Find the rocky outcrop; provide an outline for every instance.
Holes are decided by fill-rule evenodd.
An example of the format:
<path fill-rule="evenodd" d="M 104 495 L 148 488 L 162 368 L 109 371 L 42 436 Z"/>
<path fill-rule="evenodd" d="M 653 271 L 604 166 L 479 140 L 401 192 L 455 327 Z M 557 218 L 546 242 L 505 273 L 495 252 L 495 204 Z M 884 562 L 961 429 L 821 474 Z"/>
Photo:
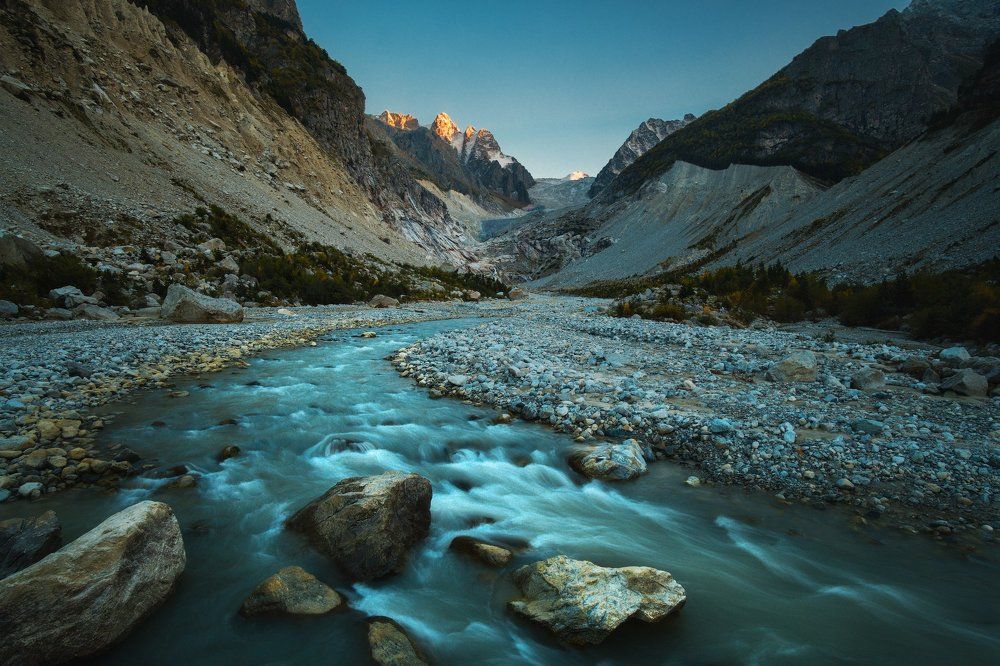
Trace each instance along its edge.
<path fill-rule="evenodd" d="M 675 120 L 664 120 L 656 118 L 651 118 L 645 121 L 636 128 L 597 175 L 589 190 L 589 197 L 595 197 L 613 181 L 615 177 L 669 135 L 681 129 L 697 118 L 692 114 L 686 114 L 683 119 Z"/>
<path fill-rule="evenodd" d="M 425 666 L 428 662 L 422 655 L 412 640 L 401 626 L 390 618 L 382 617 L 373 617 L 368 620 L 368 636 L 371 658 L 373 662 L 379 666 Z"/>
<path fill-rule="evenodd" d="M 180 528 L 169 506 L 164 503 L 145 501 L 119 512 L 57 552 L 34 564 L 0 581 L 0 662 L 26 664 L 55 663 L 84 658 L 102 651 L 126 635 L 167 597 L 185 566 L 185 553 Z"/>
<path fill-rule="evenodd" d="M 400 304 L 398 300 L 389 296 L 381 294 L 377 294 L 369 300 L 368 305 L 369 307 L 378 309 L 385 308 L 394 308 L 399 306 Z"/>
<path fill-rule="evenodd" d="M 58 549 L 61 543 L 61 525 L 54 512 L 48 511 L 40 515 L 30 518 L 16 518 L 0 522 L 0 579 L 10 575 L 33 564 Z"/>
<path fill-rule="evenodd" d="M 282 569 L 259 584 L 241 606 L 241 613 L 245 616 L 282 614 L 287 615 L 318 615 L 327 613 L 343 605 L 343 599 L 337 592 L 320 581 L 300 567 L 293 566 Z"/>
<path fill-rule="evenodd" d="M 160 310 L 160 317 L 181 323 L 235 323 L 242 322 L 244 318 L 244 310 L 237 302 L 227 299 L 210 297 L 175 283 L 169 287 Z"/>
<path fill-rule="evenodd" d="M 416 130 L 419 126 L 419 122 L 416 117 L 409 114 L 396 113 L 385 110 L 377 117 L 380 121 L 393 128 L 399 130 L 407 131 Z"/>
<path fill-rule="evenodd" d="M 590 478 L 617 481 L 631 480 L 645 473 L 647 468 L 642 449 L 638 442 L 634 439 L 630 439 L 620 444 L 605 444 L 593 447 L 578 449 L 569 459 L 570 465 L 578 472 Z"/>
<path fill-rule="evenodd" d="M 401 569 L 411 549 L 429 534 L 432 489 L 429 481 L 420 475 L 391 471 L 377 476 L 348 478 L 339 482 L 326 493 L 294 514 L 288 521 L 289 527 L 306 535 L 316 548 L 331 558 L 354 580 L 369 580 L 384 577 Z"/>
<path fill-rule="evenodd" d="M 655 622 L 680 609 L 686 601 L 686 592 L 670 573 L 648 567 L 604 568 L 587 561 L 573 560 L 561 555 L 523 567 L 515 572 L 514 579 L 524 598 L 509 602 L 509 610 L 546 627 L 561 640 L 572 645 L 592 645 L 600 643 L 624 622 L 633 618 L 649 622 Z"/>
<path fill-rule="evenodd" d="M 0 239 L 0 268 L 7 267 L 24 269 L 29 267 L 32 263 L 43 255 L 42 250 L 31 241 L 12 234 L 1 234 Z"/>

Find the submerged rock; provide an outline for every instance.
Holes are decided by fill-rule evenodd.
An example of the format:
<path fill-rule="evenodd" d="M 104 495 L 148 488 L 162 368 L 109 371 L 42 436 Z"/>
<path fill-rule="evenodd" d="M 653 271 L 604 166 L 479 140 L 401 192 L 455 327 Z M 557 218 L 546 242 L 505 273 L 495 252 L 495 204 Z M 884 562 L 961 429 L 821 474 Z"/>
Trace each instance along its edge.
<path fill-rule="evenodd" d="M 810 351 L 797 351 L 790 354 L 772 366 L 767 373 L 769 379 L 778 382 L 810 382 L 815 380 L 817 375 L 817 360 L 815 354 Z"/>
<path fill-rule="evenodd" d="M 32 518 L 16 518 L 0 522 L 0 580 L 40 560 L 47 555 L 57 550 L 61 543 L 61 525 L 54 512 L 49 511 Z"/>
<path fill-rule="evenodd" d="M 343 605 L 343 598 L 335 591 L 298 566 L 293 566 L 282 569 L 259 584 L 241 606 L 241 613 L 246 616 L 265 614 L 313 615 L 325 614 Z"/>
<path fill-rule="evenodd" d="M 460 536 L 453 539 L 449 546 L 450 550 L 469 556 L 488 566 L 499 568 L 507 565 L 512 557 L 512 552 L 505 548 L 468 536 Z"/>
<path fill-rule="evenodd" d="M 422 655 L 412 640 L 401 626 L 392 619 L 384 617 L 373 617 L 368 620 L 368 637 L 372 661 L 379 666 L 425 666 L 429 663 Z"/>
<path fill-rule="evenodd" d="M 667 572 L 648 567 L 604 568 L 587 561 L 575 560 L 560 555 L 522 567 L 514 573 L 514 579 L 524 598 L 508 602 L 509 610 L 544 626 L 566 643 L 577 645 L 591 645 L 600 643 L 620 625 L 633 617 L 652 623 L 680 609 L 686 601 L 685 589 Z"/>
<path fill-rule="evenodd" d="M 244 318 L 244 310 L 237 302 L 227 299 L 210 297 L 178 284 L 171 284 L 160 310 L 161 317 L 175 322 L 186 323 L 235 323 L 242 322 Z"/>
<path fill-rule="evenodd" d="M 647 469 L 647 464 L 644 458 L 642 448 L 635 439 L 629 439 L 620 444 L 606 444 L 587 449 L 580 449 L 570 456 L 569 463 L 577 471 L 591 478 L 615 481 L 631 480 L 645 473 Z"/>
<path fill-rule="evenodd" d="M 52 663 L 84 658 L 110 646 L 127 634 L 167 597 L 184 568 L 186 559 L 180 528 L 169 506 L 160 502 L 144 501 L 111 516 L 95 528 L 41 561 L 0 581 L 0 663 Z"/>
<path fill-rule="evenodd" d="M 348 478 L 339 482 L 326 493 L 300 510 L 288 520 L 289 527 L 306 535 L 319 550 L 330 557 L 355 580 L 368 580 L 383 577 L 401 569 L 411 548 L 429 533 L 432 489 L 429 481 L 420 475 L 391 471 L 377 476 Z"/>

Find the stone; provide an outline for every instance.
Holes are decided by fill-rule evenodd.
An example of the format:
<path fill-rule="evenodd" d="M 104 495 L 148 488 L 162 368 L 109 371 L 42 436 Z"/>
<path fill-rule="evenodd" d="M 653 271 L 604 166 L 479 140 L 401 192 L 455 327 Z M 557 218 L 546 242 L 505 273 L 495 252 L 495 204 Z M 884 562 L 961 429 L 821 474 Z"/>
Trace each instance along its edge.
<path fill-rule="evenodd" d="M 399 571 L 405 563 L 410 550 L 428 535 L 430 523 L 431 483 L 421 475 L 390 471 L 377 476 L 347 478 L 334 485 L 329 491 L 294 514 L 288 521 L 289 527 L 306 535 L 317 549 L 332 559 L 354 580 L 370 580 L 380 578 Z"/>
<path fill-rule="evenodd" d="M 170 507 L 163 503 L 143 501 L 111 516 L 95 528 L 46 558 L 0 581 L 0 663 L 52 663 L 86 658 L 103 650 L 121 639 L 165 600 L 184 569 L 186 560 L 181 531 Z"/>
<path fill-rule="evenodd" d="M 66 364 L 67 375 L 82 378 L 88 378 L 92 375 L 94 371 L 92 367 L 75 361 L 68 361 Z"/>
<path fill-rule="evenodd" d="M 0 317 L 9 318 L 16 317 L 19 313 L 19 306 L 10 301 L 4 300 L 0 300 Z"/>
<path fill-rule="evenodd" d="M 231 256 L 224 257 L 217 265 L 228 273 L 234 274 L 238 274 L 240 270 L 239 263 Z"/>
<path fill-rule="evenodd" d="M 817 374 L 817 360 L 815 354 L 810 351 L 795 351 L 773 365 L 768 371 L 768 378 L 777 382 L 808 382 L 815 381 Z"/>
<path fill-rule="evenodd" d="M 44 313 L 46 319 L 51 320 L 70 320 L 74 317 L 72 311 L 64 308 L 47 308 Z"/>
<path fill-rule="evenodd" d="M 647 464 L 643 455 L 642 448 L 636 440 L 630 439 L 620 444 L 605 444 L 577 450 L 570 457 L 568 461 L 573 469 L 590 478 L 617 481 L 631 480 L 645 473 L 647 469 Z"/>
<path fill-rule="evenodd" d="M 73 310 L 77 305 L 89 304 L 97 305 L 97 299 L 85 296 L 76 286 L 66 286 L 50 290 L 48 296 L 57 306 Z"/>
<path fill-rule="evenodd" d="M 33 499 L 39 497 L 44 488 L 43 484 L 39 482 L 27 482 L 18 487 L 18 493 L 21 497 Z"/>
<path fill-rule="evenodd" d="M 944 379 L 941 383 L 941 389 L 945 391 L 950 391 L 960 395 L 969 396 L 986 396 L 989 390 L 988 380 L 982 375 L 969 368 L 964 368 L 958 370 L 950 376 Z"/>
<path fill-rule="evenodd" d="M 216 456 L 217 461 L 222 462 L 229 459 L 234 458 L 240 455 L 241 451 L 240 447 L 233 445 L 227 445 Z"/>
<path fill-rule="evenodd" d="M 885 377 L 883 372 L 874 368 L 867 368 L 851 376 L 851 387 L 863 391 L 871 391 L 881 389 L 885 384 Z"/>
<path fill-rule="evenodd" d="M 161 317 L 175 322 L 188 323 L 238 323 L 244 320 L 244 310 L 237 302 L 227 299 L 210 297 L 175 283 L 170 285 L 160 311 Z"/>
<path fill-rule="evenodd" d="M 242 604 L 241 613 L 245 616 L 268 614 L 307 615 L 318 615 L 327 613 L 343 605 L 343 598 L 335 591 L 298 566 L 290 566 L 282 569 L 259 584 Z"/>
<path fill-rule="evenodd" d="M 41 441 L 45 442 L 54 440 L 61 436 L 62 428 L 53 421 L 45 419 L 37 422 L 36 427 Z"/>
<path fill-rule="evenodd" d="M 394 308 L 399 306 L 400 304 L 398 300 L 389 296 L 380 294 L 377 294 L 368 301 L 368 306 L 372 308 Z"/>
<path fill-rule="evenodd" d="M 73 313 L 76 318 L 80 318 L 99 321 L 114 321 L 120 318 L 118 314 L 111 309 L 92 304 L 82 304 L 77 306 L 73 309 Z"/>
<path fill-rule="evenodd" d="M 61 525 L 55 513 L 49 511 L 31 518 L 14 518 L 0 522 L 0 580 L 40 560 L 47 555 L 57 550 L 61 544 Z"/>
<path fill-rule="evenodd" d="M 467 290 L 464 295 L 466 300 L 473 301 L 477 301 L 481 300 L 482 296 L 481 292 L 473 290 Z"/>
<path fill-rule="evenodd" d="M 451 541 L 449 548 L 453 551 L 469 556 L 490 567 L 501 568 L 509 563 L 513 554 L 509 549 L 468 536 L 458 536 Z"/>
<path fill-rule="evenodd" d="M 524 289 L 520 287 L 515 287 L 509 291 L 507 295 L 508 299 L 513 300 L 525 300 L 529 298 L 529 293 Z"/>
<path fill-rule="evenodd" d="M 853 429 L 856 431 L 871 435 L 880 435 L 885 429 L 885 425 L 881 422 L 870 419 L 859 419 L 852 424 Z"/>
<path fill-rule="evenodd" d="M 963 347 L 958 346 L 941 350 L 938 355 L 941 361 L 953 366 L 958 366 L 970 360 L 971 356 L 967 349 Z"/>
<path fill-rule="evenodd" d="M 465 375 L 450 375 L 447 379 L 448 383 L 453 386 L 460 387 L 464 386 L 469 382 L 469 377 Z"/>
<path fill-rule="evenodd" d="M 0 233 L 0 267 L 28 268 L 45 254 L 37 245 L 26 239 L 7 233 Z"/>
<path fill-rule="evenodd" d="M 379 666 L 425 666 L 429 663 L 423 656 L 412 640 L 399 624 L 387 617 L 373 617 L 368 620 L 368 636 L 371 658 L 373 662 Z"/>
<path fill-rule="evenodd" d="M 560 555 L 519 568 L 514 574 L 514 580 L 521 592 L 523 598 L 509 602 L 508 609 L 547 628 L 561 640 L 572 645 L 597 645 L 623 623 L 633 618 L 648 622 L 655 622 L 679 610 L 686 601 L 686 592 L 670 573 L 648 567 L 605 568 L 588 561 L 576 560 Z"/>

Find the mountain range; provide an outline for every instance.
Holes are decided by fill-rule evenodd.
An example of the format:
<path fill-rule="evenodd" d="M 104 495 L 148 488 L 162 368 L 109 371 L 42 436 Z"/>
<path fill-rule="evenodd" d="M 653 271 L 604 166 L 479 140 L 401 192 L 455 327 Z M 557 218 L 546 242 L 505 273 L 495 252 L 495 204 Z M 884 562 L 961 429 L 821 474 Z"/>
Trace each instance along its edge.
<path fill-rule="evenodd" d="M 547 287 L 569 287 L 677 268 L 779 261 L 796 270 L 818 270 L 838 279 L 871 281 L 901 269 L 958 267 L 989 259 L 1000 244 L 995 50 L 987 50 L 1000 36 L 1000 5 L 993 0 L 916 0 L 904 10 L 818 40 L 760 85 L 721 109 L 676 120 L 649 119 L 634 130 L 595 178 L 578 173 L 559 179 L 537 179 L 485 129 L 460 125 L 442 112 L 427 127 L 407 113 L 366 114 L 364 92 L 341 65 L 307 36 L 294 0 L 8 0 L 0 5 L 0 147 L 18 159 L 0 160 L 0 228 L 49 246 L 82 247 L 183 243 L 188 236 L 177 220 L 199 207 L 216 207 L 241 215 L 281 248 L 321 242 L 359 257 L 478 270 Z"/>

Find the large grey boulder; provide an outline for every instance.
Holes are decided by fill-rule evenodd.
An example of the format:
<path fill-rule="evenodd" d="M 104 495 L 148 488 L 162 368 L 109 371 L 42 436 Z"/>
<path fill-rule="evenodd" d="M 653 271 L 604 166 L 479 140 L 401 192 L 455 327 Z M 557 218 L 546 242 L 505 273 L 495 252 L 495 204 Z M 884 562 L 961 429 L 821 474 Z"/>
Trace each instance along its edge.
<path fill-rule="evenodd" d="M 519 568 L 514 574 L 514 579 L 524 598 L 509 602 L 508 608 L 515 613 L 543 625 L 564 642 L 574 645 L 591 645 L 600 643 L 614 630 L 629 619 L 635 618 L 648 622 L 655 622 L 680 609 L 686 601 L 686 592 L 670 573 L 648 567 L 604 568 L 587 561 L 576 560 L 560 555 Z"/>
<path fill-rule="evenodd" d="M 815 380 L 817 375 L 817 360 L 814 353 L 806 350 L 793 352 L 773 365 L 768 371 L 768 378 L 777 382 L 810 382 Z"/>
<path fill-rule="evenodd" d="M 78 288 L 74 286 L 65 286 L 50 290 L 48 297 L 59 307 L 72 309 L 85 304 L 97 305 L 98 299 L 86 295 Z"/>
<path fill-rule="evenodd" d="M 0 580 L 32 564 L 58 549 L 61 543 L 61 525 L 55 513 L 50 510 L 40 515 L 30 518 L 17 518 L 0 521 Z"/>
<path fill-rule="evenodd" d="M 401 569 L 411 548 L 429 534 L 432 489 L 429 480 L 416 474 L 392 471 L 376 476 L 347 478 L 334 485 L 329 491 L 300 510 L 288 520 L 289 527 L 306 535 L 316 548 L 331 558 L 349 575 L 356 580 L 368 580 L 383 577 Z"/>
<path fill-rule="evenodd" d="M 16 317 L 19 313 L 19 306 L 12 302 L 4 300 L 0 300 L 0 317 Z"/>
<path fill-rule="evenodd" d="M 946 378 L 941 383 L 941 389 L 945 391 L 950 391 L 961 395 L 970 396 L 986 396 L 989 389 L 989 384 L 986 377 L 969 368 L 963 368 Z"/>
<path fill-rule="evenodd" d="M 118 314 L 111 309 L 92 304 L 81 304 L 73 309 L 73 313 L 76 318 L 80 318 L 99 321 L 115 321 L 120 318 Z"/>
<path fill-rule="evenodd" d="M 43 256 L 43 251 L 32 242 L 11 234 L 2 234 L 0 238 L 0 267 L 28 268 L 33 263 Z"/>
<path fill-rule="evenodd" d="M 241 606 L 241 613 L 246 616 L 266 614 L 304 615 L 318 615 L 327 613 L 343 605 L 343 598 L 335 591 L 298 566 L 292 566 L 282 569 L 259 584 Z"/>
<path fill-rule="evenodd" d="M 244 320 L 244 310 L 237 302 L 227 299 L 210 297 L 178 284 L 172 284 L 169 288 L 160 310 L 160 314 L 162 318 L 181 323 L 238 323 Z"/>
<path fill-rule="evenodd" d="M 0 581 L 0 663 L 34 664 L 62 662 L 84 658 L 102 651 L 123 637 L 164 601 L 184 569 L 186 559 L 180 528 L 169 506 L 158 502 L 144 501 L 113 515 L 89 532 L 42 560 Z"/>
<path fill-rule="evenodd" d="M 958 366 L 968 362 L 972 357 L 965 347 L 953 347 L 944 349 L 939 352 L 939 356 L 940 360 L 950 365 Z"/>
<path fill-rule="evenodd" d="M 394 308 L 399 306 L 400 304 L 398 300 L 389 296 L 381 294 L 377 294 L 371 298 L 368 303 L 369 307 L 381 309 L 384 308 Z"/>
<path fill-rule="evenodd" d="M 645 473 L 647 468 L 642 449 L 638 442 L 632 438 L 620 444 L 606 444 L 584 449 L 579 449 L 570 456 L 569 463 L 575 470 L 588 477 L 613 481 L 631 480 Z"/>

